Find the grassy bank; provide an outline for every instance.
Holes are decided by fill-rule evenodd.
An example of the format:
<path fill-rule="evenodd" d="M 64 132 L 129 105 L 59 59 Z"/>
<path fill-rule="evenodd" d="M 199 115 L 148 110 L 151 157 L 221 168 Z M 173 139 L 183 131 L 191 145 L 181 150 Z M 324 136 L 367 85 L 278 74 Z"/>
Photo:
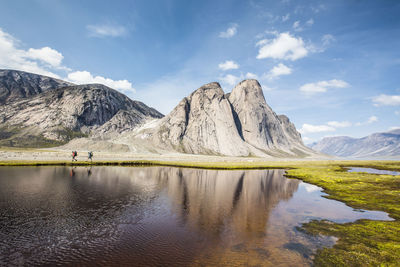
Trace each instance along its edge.
<path fill-rule="evenodd" d="M 386 211 L 396 221 L 377 221 L 361 220 L 353 223 L 339 224 L 326 221 L 313 221 L 302 226 L 300 230 L 316 235 L 321 234 L 335 236 L 340 239 L 334 247 L 319 250 L 315 258 L 315 266 L 399 266 L 400 262 L 400 176 L 382 175 L 363 173 L 346 173 L 346 167 L 365 167 L 390 170 L 400 170 L 400 162 L 396 161 L 267 161 L 243 159 L 242 161 L 215 161 L 211 162 L 201 161 L 196 162 L 156 160 L 108 161 L 80 162 L 46 161 L 6 161 L 0 162 L 0 166 L 48 166 L 55 165 L 74 166 L 99 165 L 110 166 L 167 166 L 214 169 L 247 169 L 286 168 L 288 178 L 296 178 L 320 186 L 329 194 L 328 198 L 339 200 L 354 208 L 362 209 Z"/>

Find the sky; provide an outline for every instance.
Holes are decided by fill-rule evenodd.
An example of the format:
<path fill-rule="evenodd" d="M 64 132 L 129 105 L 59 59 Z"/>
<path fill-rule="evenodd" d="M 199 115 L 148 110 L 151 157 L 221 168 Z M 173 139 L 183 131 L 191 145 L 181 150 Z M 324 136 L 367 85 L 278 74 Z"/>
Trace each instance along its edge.
<path fill-rule="evenodd" d="M 167 114 L 178 104 L 181 99 L 206 83 L 218 81 L 227 94 L 242 80 L 250 78 L 260 81 L 267 102 L 276 113 L 287 115 L 302 135 L 304 142 L 308 144 L 329 136 L 345 136 L 359 137 L 400 127 L 400 1 L 390 0 L 364 0 L 306 1 L 284 0 L 279 1 L 241 0 L 196 1 L 178 0 L 86 1 L 64 0 L 0 0 L 0 68 L 21 70 L 50 76 L 70 81 L 77 84 L 102 83 Z"/>

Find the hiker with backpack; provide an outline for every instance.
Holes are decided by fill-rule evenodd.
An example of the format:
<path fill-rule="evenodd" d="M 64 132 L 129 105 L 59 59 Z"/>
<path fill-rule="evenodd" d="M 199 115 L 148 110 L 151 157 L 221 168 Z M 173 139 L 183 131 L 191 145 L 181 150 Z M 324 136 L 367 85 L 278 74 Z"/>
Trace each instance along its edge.
<path fill-rule="evenodd" d="M 77 154 L 78 156 L 77 151 L 72 151 L 72 162 L 75 161 L 77 161 Z"/>

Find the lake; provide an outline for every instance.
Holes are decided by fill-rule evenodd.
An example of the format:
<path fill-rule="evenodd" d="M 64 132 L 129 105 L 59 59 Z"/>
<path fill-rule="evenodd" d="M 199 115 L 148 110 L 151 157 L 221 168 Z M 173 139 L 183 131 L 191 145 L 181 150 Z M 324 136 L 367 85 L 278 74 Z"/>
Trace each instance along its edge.
<path fill-rule="evenodd" d="M 325 219 L 341 223 L 354 221 L 358 219 L 391 220 L 386 213 L 377 211 L 363 211 L 355 210 L 338 201 L 326 199 L 320 187 L 284 177 L 284 170 L 211 170 L 165 167 L 61 167 L 0 167 L 0 265 L 70 265 L 161 266 L 216 265 L 307 266 L 312 264 L 313 253 L 320 247 L 333 245 L 337 239 L 326 236 L 311 237 L 296 228 L 313 219 Z"/>

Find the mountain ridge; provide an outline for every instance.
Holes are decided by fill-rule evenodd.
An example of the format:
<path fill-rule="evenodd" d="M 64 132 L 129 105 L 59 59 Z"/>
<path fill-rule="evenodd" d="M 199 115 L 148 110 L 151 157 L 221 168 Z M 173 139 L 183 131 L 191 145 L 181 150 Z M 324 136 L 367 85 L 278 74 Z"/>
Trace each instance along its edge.
<path fill-rule="evenodd" d="M 183 153 L 228 156 L 291 157 L 304 157 L 318 155 L 313 150 L 305 146 L 295 127 L 285 115 L 277 115 L 267 104 L 260 84 L 254 79 L 241 81 L 230 93 L 225 94 L 218 82 L 214 82 L 203 85 L 181 100 L 173 110 L 165 116 L 141 102 L 133 100 L 120 92 L 100 84 L 75 85 L 45 76 L 10 70 L 0 70 L 6 73 L 7 87 L 3 91 L 9 92 L 0 108 L 0 145 L 17 146 L 25 146 L 34 145 L 38 147 L 60 145 L 65 149 L 76 149 L 76 147 L 92 147 L 135 152 L 158 153 Z M 9 80 L 10 76 L 18 78 Z"/>
<path fill-rule="evenodd" d="M 400 156 L 400 128 L 385 132 L 376 133 L 360 138 L 355 138 L 346 136 L 332 137 L 325 137 L 320 141 L 310 145 L 311 148 L 322 153 L 341 157 L 360 158 L 389 157 L 393 157 Z"/>

